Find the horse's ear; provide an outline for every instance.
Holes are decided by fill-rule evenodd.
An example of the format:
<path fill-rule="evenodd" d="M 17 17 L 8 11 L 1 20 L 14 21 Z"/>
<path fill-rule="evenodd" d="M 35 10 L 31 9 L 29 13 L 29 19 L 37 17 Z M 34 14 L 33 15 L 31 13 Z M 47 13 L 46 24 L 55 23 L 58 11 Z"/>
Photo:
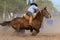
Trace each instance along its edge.
<path fill-rule="evenodd" d="M 44 7 L 44 10 L 47 10 L 47 7 Z"/>

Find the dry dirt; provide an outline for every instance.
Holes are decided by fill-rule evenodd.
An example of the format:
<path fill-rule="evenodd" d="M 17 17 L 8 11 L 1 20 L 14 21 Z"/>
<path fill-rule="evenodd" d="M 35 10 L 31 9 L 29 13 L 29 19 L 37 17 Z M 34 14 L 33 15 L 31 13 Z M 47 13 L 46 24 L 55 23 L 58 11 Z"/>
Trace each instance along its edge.
<path fill-rule="evenodd" d="M 43 25 L 45 26 L 41 28 L 40 33 L 36 36 L 31 36 L 31 33 L 28 31 L 25 32 L 25 34 L 21 33 L 14 32 L 16 31 L 12 28 L 7 26 L 1 26 L 0 24 L 0 40 L 60 40 L 60 33 L 59 29 L 60 31 L 59 25 L 60 27 L 60 20 L 59 22 L 60 18 L 59 20 L 60 15 L 59 17 L 54 17 L 53 20 L 54 21 L 53 26 L 52 24 L 50 28 L 48 24 L 48 28 L 46 24 Z M 45 21 L 45 23 L 46 23 L 46 22 Z"/>

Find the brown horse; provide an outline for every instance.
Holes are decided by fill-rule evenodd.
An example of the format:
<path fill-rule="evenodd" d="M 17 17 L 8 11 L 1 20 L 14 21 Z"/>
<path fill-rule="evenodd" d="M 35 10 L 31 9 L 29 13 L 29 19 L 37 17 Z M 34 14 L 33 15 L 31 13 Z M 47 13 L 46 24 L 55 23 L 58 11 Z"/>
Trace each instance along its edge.
<path fill-rule="evenodd" d="M 37 13 L 35 18 L 34 18 L 32 23 L 30 27 L 29 23 L 30 22 L 23 17 L 19 17 L 15 18 L 14 19 L 10 21 L 6 21 L 2 23 L 0 23 L 0 25 L 5 26 L 9 24 L 10 25 L 16 30 L 19 32 L 19 30 L 20 32 L 22 28 L 23 29 L 30 30 L 32 33 L 34 29 L 35 31 L 36 32 L 31 34 L 36 35 L 38 32 L 39 34 L 39 29 L 41 28 L 42 22 L 44 17 L 48 18 L 52 17 L 51 16 L 47 10 L 45 6 L 45 8 L 41 10 L 41 13 L 40 11 Z"/>

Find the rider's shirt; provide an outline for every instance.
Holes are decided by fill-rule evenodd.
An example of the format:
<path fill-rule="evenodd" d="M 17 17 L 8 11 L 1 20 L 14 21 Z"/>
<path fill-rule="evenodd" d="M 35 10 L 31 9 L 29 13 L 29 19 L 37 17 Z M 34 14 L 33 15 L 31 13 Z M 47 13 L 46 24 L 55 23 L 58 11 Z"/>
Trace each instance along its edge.
<path fill-rule="evenodd" d="M 33 5 L 28 8 L 28 12 L 34 13 L 35 9 L 39 8 L 34 5 Z"/>

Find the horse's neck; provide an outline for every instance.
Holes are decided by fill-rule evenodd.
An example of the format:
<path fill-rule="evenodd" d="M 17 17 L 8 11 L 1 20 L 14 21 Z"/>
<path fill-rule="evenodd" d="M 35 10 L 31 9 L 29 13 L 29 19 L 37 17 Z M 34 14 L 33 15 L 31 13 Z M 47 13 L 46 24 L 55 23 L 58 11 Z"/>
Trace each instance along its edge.
<path fill-rule="evenodd" d="M 41 12 L 37 13 L 36 17 L 34 18 L 40 21 L 43 21 L 43 17 L 44 18 L 42 14 L 39 13 Z"/>
<path fill-rule="evenodd" d="M 39 12 L 38 12 L 35 18 L 38 19 L 39 19 L 43 18 L 42 14 Z"/>

